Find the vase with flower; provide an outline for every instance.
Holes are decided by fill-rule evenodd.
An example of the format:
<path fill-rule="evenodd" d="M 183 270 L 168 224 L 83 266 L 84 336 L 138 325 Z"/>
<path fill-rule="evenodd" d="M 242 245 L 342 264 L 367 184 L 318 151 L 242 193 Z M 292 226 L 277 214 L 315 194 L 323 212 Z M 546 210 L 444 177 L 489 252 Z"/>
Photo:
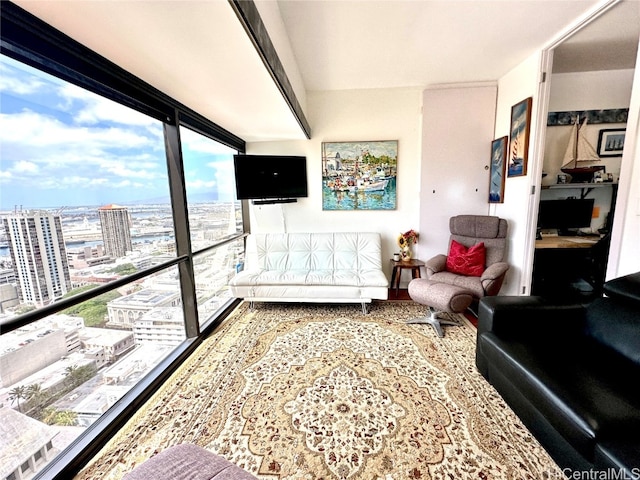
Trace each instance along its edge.
<path fill-rule="evenodd" d="M 410 261 L 412 258 L 412 246 L 418 242 L 418 233 L 412 229 L 400 234 L 397 239 L 397 243 L 400 248 L 400 253 L 401 261 Z"/>

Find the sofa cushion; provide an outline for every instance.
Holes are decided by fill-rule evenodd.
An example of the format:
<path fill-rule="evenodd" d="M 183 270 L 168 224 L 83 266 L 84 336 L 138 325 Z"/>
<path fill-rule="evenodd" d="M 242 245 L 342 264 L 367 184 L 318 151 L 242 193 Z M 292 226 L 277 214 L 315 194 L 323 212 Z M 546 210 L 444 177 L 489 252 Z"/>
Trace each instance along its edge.
<path fill-rule="evenodd" d="M 381 248 L 379 235 L 372 233 L 292 233 L 288 234 L 255 234 L 250 237 L 256 245 L 247 245 L 247 250 L 255 250 L 255 256 L 248 258 L 248 268 L 255 269 L 283 271 L 288 270 L 362 270 L 381 269 Z"/>
<path fill-rule="evenodd" d="M 498 370 L 545 416 L 551 425 L 586 458 L 593 459 L 595 446 L 597 439 L 611 436 L 630 437 L 640 429 L 640 400 L 635 393 L 636 388 L 630 378 L 636 378 L 639 372 L 630 365 L 612 356 L 599 345 L 588 341 L 576 341 L 572 344 L 551 341 L 545 342 L 518 341 L 511 339 L 508 343 L 490 332 L 479 337 L 479 347 L 488 360 L 490 368 Z"/>
<path fill-rule="evenodd" d="M 229 283 L 231 294 L 236 297 L 260 301 L 295 301 L 368 303 L 375 299 L 388 299 L 388 281 L 382 269 L 380 235 L 376 233 L 342 233 L 311 233 L 253 234 L 248 236 L 244 269 L 234 276 Z"/>
<path fill-rule="evenodd" d="M 506 231 L 502 231 L 506 228 L 505 222 L 501 222 L 500 217 L 490 216 L 464 215 L 459 215 L 450 218 L 449 223 L 450 231 L 452 235 L 459 235 L 467 237 L 472 237 L 495 238 L 506 235 Z"/>
<path fill-rule="evenodd" d="M 600 471 L 604 470 L 615 471 L 622 475 L 617 478 L 632 479 L 640 477 L 640 438 L 634 441 L 611 439 L 597 443 L 594 462 L 595 467 Z"/>
<path fill-rule="evenodd" d="M 452 239 L 446 262 L 446 270 L 450 272 L 463 275 L 480 277 L 485 269 L 485 247 L 483 241 L 468 248 Z"/>
<path fill-rule="evenodd" d="M 503 260 L 504 256 L 508 226 L 507 227 L 507 220 L 492 216 L 459 215 L 450 218 L 449 225 L 451 234 L 451 238 L 468 247 L 472 246 L 481 241 L 484 242 L 486 250 L 486 266 Z"/>
<path fill-rule="evenodd" d="M 480 277 L 468 276 L 463 276 L 445 271 L 432 274 L 428 279 L 435 282 L 439 282 L 457 286 L 473 292 L 474 296 L 481 299 L 485 294 Z"/>
<path fill-rule="evenodd" d="M 338 285 L 301 285 L 293 284 L 271 285 L 245 285 L 239 285 L 233 286 L 234 295 L 240 298 L 259 301 L 272 301 L 276 302 L 285 301 L 337 303 L 361 303 L 370 299 L 377 299 L 382 300 L 387 299 L 388 286 L 380 287 L 373 287 L 369 286 L 361 287 Z"/>
<path fill-rule="evenodd" d="M 224 458 L 200 447 L 192 444 L 179 444 L 164 450 L 146 461 L 124 476 L 122 480 L 229 480 L 233 479 L 240 480 L 248 480 L 257 478 L 233 464 Z"/>
<path fill-rule="evenodd" d="M 640 368 L 640 321 L 640 315 L 637 307 L 627 302 L 620 302 L 613 298 L 601 298 L 592 302 L 586 311 L 585 334 L 597 342 L 634 364 Z"/>
<path fill-rule="evenodd" d="M 364 270 L 360 271 L 350 270 L 311 270 L 296 269 L 292 270 L 279 270 L 243 271 L 235 276 L 231 283 L 236 286 L 241 285 L 293 285 L 308 286 L 312 285 L 345 286 L 369 286 L 388 287 L 388 282 L 383 272 L 379 270 Z"/>
<path fill-rule="evenodd" d="M 640 272 L 613 279 L 605 283 L 603 289 L 606 295 L 615 299 L 627 302 L 632 302 L 636 305 L 636 309 L 640 307 Z"/>

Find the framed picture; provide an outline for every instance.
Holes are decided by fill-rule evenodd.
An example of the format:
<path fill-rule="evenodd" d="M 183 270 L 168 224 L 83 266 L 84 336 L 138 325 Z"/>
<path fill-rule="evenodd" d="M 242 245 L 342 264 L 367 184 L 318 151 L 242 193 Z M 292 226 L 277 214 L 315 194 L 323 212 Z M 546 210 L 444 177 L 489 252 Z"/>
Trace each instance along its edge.
<path fill-rule="evenodd" d="M 507 143 L 509 137 L 505 136 L 500 138 L 493 140 L 491 144 L 490 182 L 489 189 L 489 203 L 504 203 L 505 176 Z"/>
<path fill-rule="evenodd" d="M 508 156 L 507 172 L 509 177 L 526 175 L 527 169 L 529 143 L 531 116 L 532 96 L 512 106 L 511 112 L 510 137 Z"/>
<path fill-rule="evenodd" d="M 624 146 L 626 130 L 624 127 L 620 129 L 601 129 L 599 132 L 599 136 L 597 148 L 597 154 L 601 157 L 618 157 L 622 156 Z"/>
<path fill-rule="evenodd" d="M 391 210 L 396 209 L 396 184 L 398 153 L 398 140 L 389 140 L 387 141 L 328 142 L 322 142 L 322 204 L 323 210 Z"/>

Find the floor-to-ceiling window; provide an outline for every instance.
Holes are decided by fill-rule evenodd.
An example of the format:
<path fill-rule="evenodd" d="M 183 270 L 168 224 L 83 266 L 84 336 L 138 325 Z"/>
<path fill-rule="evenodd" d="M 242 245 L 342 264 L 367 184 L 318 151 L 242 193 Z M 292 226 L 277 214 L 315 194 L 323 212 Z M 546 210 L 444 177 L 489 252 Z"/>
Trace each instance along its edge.
<path fill-rule="evenodd" d="M 233 304 L 225 285 L 244 259 L 242 206 L 235 198 L 233 154 L 244 149 L 244 142 L 131 77 L 125 93 L 121 89 L 123 72 L 96 74 L 92 67 L 103 60 L 79 48 L 67 49 L 70 40 L 50 29 L 51 37 L 23 44 L 24 36 L 11 29 L 3 33 L 0 69 L 0 422 L 13 428 L 15 438 L 3 441 L 1 456 L 11 461 L 0 466 L 0 479 L 18 478 L 48 469 L 51 473 L 73 471 L 49 465 L 83 451 L 82 440 L 86 435 L 94 444 L 123 411 L 122 401 L 151 390 L 157 376 L 179 362 L 223 310 Z M 20 29 L 30 25 L 40 32 L 47 27 L 16 8 L 3 5 L 3 15 L 20 20 Z M 29 443 L 30 452 L 24 449 L 26 436 L 39 439 L 39 444 Z"/>
<path fill-rule="evenodd" d="M 215 313 L 228 297 L 227 283 L 244 261 L 244 242 L 236 237 L 243 232 L 243 224 L 241 202 L 235 199 L 235 186 L 233 156 L 237 151 L 183 126 L 180 130 L 188 213 L 191 249 L 194 253 L 194 273 L 199 322 L 204 323 Z"/>

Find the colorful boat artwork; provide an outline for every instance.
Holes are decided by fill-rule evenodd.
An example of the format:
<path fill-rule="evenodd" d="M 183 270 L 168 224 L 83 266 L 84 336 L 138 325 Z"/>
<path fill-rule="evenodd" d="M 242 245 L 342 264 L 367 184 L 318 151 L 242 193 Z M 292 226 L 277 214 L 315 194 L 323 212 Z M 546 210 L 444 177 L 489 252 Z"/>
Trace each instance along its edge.
<path fill-rule="evenodd" d="M 396 208 L 396 182 L 398 141 L 366 141 L 364 142 L 326 142 L 322 144 L 323 196 L 323 210 L 387 210 Z"/>

